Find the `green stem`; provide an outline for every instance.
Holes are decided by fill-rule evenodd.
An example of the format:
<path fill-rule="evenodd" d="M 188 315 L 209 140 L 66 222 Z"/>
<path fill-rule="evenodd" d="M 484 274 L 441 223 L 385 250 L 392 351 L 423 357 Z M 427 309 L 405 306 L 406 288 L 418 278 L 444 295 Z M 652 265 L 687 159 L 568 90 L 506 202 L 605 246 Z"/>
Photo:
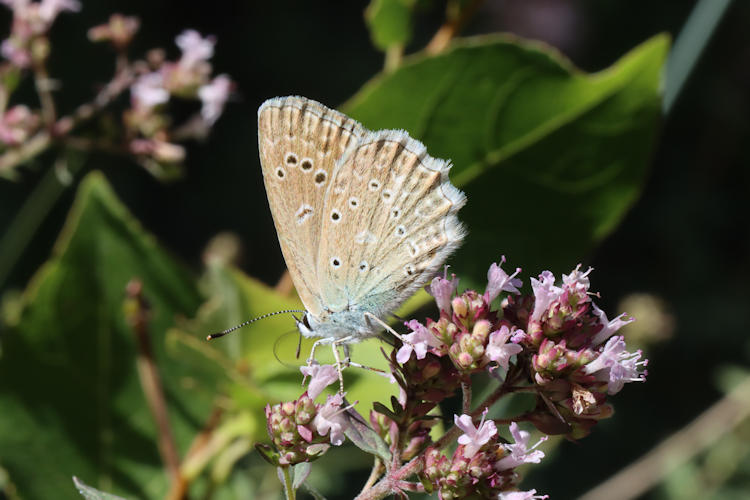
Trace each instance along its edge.
<path fill-rule="evenodd" d="M 69 186 L 61 182 L 55 168 L 49 168 L 20 209 L 0 240 L 0 290 L 36 232 L 37 228 L 43 222 L 62 194 Z M 83 162 L 76 161 L 68 168 L 72 175 L 82 166 Z"/>
<path fill-rule="evenodd" d="M 290 472 L 291 466 L 281 466 L 282 473 L 284 478 L 284 487 L 286 498 L 288 500 L 296 500 L 296 493 L 294 489 L 293 484 L 292 478 Z"/>
<path fill-rule="evenodd" d="M 396 44 L 391 46 L 386 50 L 384 68 L 385 72 L 391 72 L 396 70 L 400 66 L 403 59 L 404 50 L 404 46 L 400 44 Z"/>

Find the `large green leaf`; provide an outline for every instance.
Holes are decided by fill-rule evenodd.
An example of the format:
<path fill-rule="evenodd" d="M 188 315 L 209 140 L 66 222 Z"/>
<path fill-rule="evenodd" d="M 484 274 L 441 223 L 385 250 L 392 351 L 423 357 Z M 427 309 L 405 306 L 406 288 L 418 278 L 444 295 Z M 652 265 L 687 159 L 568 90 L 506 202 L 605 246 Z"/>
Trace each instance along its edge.
<path fill-rule="evenodd" d="M 459 213 L 471 232 L 455 258 L 455 270 L 479 283 L 490 263 L 506 253 L 512 266 L 522 265 L 527 272 L 567 270 L 584 258 L 594 245 L 611 232 L 640 194 L 646 176 L 659 116 L 661 71 L 669 45 L 667 36 L 659 35 L 637 47 L 608 70 L 589 75 L 576 70 L 568 61 L 548 47 L 507 37 L 484 37 L 460 41 L 438 57 L 418 56 L 394 72 L 376 77 L 344 106 L 345 111 L 372 129 L 403 128 L 424 142 L 432 156 L 451 158 L 455 165 L 451 177 L 468 194 L 468 205 Z"/>
<path fill-rule="evenodd" d="M 371 0 L 365 12 L 365 16 L 373 42 L 379 49 L 386 50 L 392 46 L 403 46 L 408 42 L 411 36 L 411 11 L 413 4 L 413 0 Z"/>
<path fill-rule="evenodd" d="M 135 277 L 142 279 L 145 296 L 153 308 L 150 329 L 154 355 L 162 374 L 172 428 L 182 454 L 206 417 L 211 400 L 198 391 L 190 391 L 192 376 L 165 348 L 165 332 L 177 314 L 193 314 L 201 301 L 193 279 L 155 244 L 119 202 L 101 174 L 92 173 L 82 182 L 74 205 L 51 259 L 41 268 L 24 294 L 25 308 L 18 325 L 3 337 L 0 379 L 0 460 L 24 499 L 81 498 L 69 482 L 74 474 L 88 483 L 119 495 L 141 498 L 162 496 L 167 484 L 157 449 L 157 434 L 136 373 L 134 336 L 123 315 L 126 282 Z"/>

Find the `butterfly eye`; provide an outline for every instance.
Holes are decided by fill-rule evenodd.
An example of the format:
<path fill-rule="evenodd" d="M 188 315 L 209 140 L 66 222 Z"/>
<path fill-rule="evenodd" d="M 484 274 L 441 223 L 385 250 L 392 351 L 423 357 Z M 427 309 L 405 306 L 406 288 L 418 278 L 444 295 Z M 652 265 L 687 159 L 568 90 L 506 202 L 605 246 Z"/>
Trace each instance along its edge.
<path fill-rule="evenodd" d="M 350 197 L 348 201 L 349 202 L 349 206 L 353 209 L 355 209 L 358 207 L 359 203 L 359 202 L 358 198 L 354 197 Z"/>
<path fill-rule="evenodd" d="M 416 270 L 414 266 L 411 264 L 409 264 L 404 267 L 404 271 L 407 276 L 411 276 L 415 274 Z"/>
<path fill-rule="evenodd" d="M 280 179 L 284 179 L 286 174 L 284 169 L 281 167 L 277 167 L 276 172 L 276 176 Z"/>
<path fill-rule="evenodd" d="M 339 258 L 337 257 L 333 257 L 330 262 L 331 262 L 331 266 L 335 269 L 339 268 L 341 266 L 341 262 Z"/>
<path fill-rule="evenodd" d="M 362 273 L 366 272 L 369 268 L 369 263 L 368 265 L 367 261 L 364 260 L 360 262 L 359 267 L 359 271 Z"/>
<path fill-rule="evenodd" d="M 325 171 L 321 169 L 316 172 L 314 179 L 314 181 L 317 186 L 321 186 L 325 183 L 327 176 L 326 172 Z M 304 167 L 305 163 L 303 162 L 302 167 L 304 171 Z"/>
<path fill-rule="evenodd" d="M 370 191 L 377 191 L 380 187 L 380 183 L 378 180 L 374 179 L 372 179 L 369 183 L 369 187 Z"/>
<path fill-rule="evenodd" d="M 312 160 L 308 158 L 304 158 L 301 163 L 301 166 L 300 164 L 302 170 L 307 172 L 311 170 L 312 170 L 313 166 Z"/>
<path fill-rule="evenodd" d="M 331 220 L 335 223 L 336 223 L 340 222 L 341 218 L 341 214 L 338 210 L 334 209 L 331 213 Z"/>
<path fill-rule="evenodd" d="M 395 230 L 397 236 L 401 237 L 405 236 L 406 232 L 406 230 L 405 226 L 401 225 L 399 225 L 398 227 L 397 225 L 396 232 Z"/>
<path fill-rule="evenodd" d="M 287 165 L 293 166 L 297 164 L 298 162 L 298 158 L 296 154 L 289 152 L 285 157 L 285 161 Z"/>
<path fill-rule="evenodd" d="M 401 210 L 398 208 L 394 208 L 391 212 L 391 216 L 393 219 L 397 219 L 399 218 L 401 214 Z"/>
<path fill-rule="evenodd" d="M 387 202 L 391 201 L 392 196 L 392 192 L 390 190 L 386 189 L 384 189 L 381 195 L 384 201 Z"/>

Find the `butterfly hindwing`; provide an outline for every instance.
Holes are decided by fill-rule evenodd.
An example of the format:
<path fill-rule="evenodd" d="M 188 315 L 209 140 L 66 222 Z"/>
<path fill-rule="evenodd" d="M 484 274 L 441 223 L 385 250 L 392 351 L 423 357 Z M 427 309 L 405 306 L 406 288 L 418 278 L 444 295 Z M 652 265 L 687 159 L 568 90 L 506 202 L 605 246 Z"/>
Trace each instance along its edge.
<path fill-rule="evenodd" d="M 465 231 L 455 215 L 465 201 L 465 195 L 448 181 L 449 162 L 430 157 L 421 143 L 411 138 L 402 130 L 366 132 L 354 151 L 347 155 L 335 171 L 323 208 L 317 266 L 317 274 L 322 301 L 334 311 L 353 306 L 367 310 L 380 317 L 385 317 L 432 277 L 450 254 L 461 242 Z"/>
<path fill-rule="evenodd" d="M 322 239 L 321 225 L 325 200 L 337 162 L 356 146 L 365 131 L 357 122 L 314 101 L 301 97 L 292 96 L 267 100 L 258 110 L 259 146 L 263 177 L 272 214 L 284 258 L 301 299 L 307 310 L 316 315 L 321 312 L 322 303 L 316 267 L 318 249 Z"/>

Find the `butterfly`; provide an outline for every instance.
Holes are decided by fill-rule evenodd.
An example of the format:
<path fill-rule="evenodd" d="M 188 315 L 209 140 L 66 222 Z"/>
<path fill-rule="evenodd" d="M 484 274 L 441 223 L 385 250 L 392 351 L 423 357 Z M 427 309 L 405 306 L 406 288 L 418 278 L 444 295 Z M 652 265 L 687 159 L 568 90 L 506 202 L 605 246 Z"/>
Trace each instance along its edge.
<path fill-rule="evenodd" d="M 350 344 L 377 335 L 385 325 L 382 320 L 390 315 L 408 298 L 434 276 L 447 258 L 462 242 L 466 230 L 457 217 L 457 211 L 466 203 L 466 196 L 449 181 L 450 162 L 428 156 L 425 146 L 402 130 L 369 131 L 350 117 L 304 97 L 289 96 L 269 99 L 258 109 L 258 138 L 263 180 L 280 245 L 292 280 L 306 311 L 296 326 L 305 337 L 320 337 L 322 342 Z"/>

